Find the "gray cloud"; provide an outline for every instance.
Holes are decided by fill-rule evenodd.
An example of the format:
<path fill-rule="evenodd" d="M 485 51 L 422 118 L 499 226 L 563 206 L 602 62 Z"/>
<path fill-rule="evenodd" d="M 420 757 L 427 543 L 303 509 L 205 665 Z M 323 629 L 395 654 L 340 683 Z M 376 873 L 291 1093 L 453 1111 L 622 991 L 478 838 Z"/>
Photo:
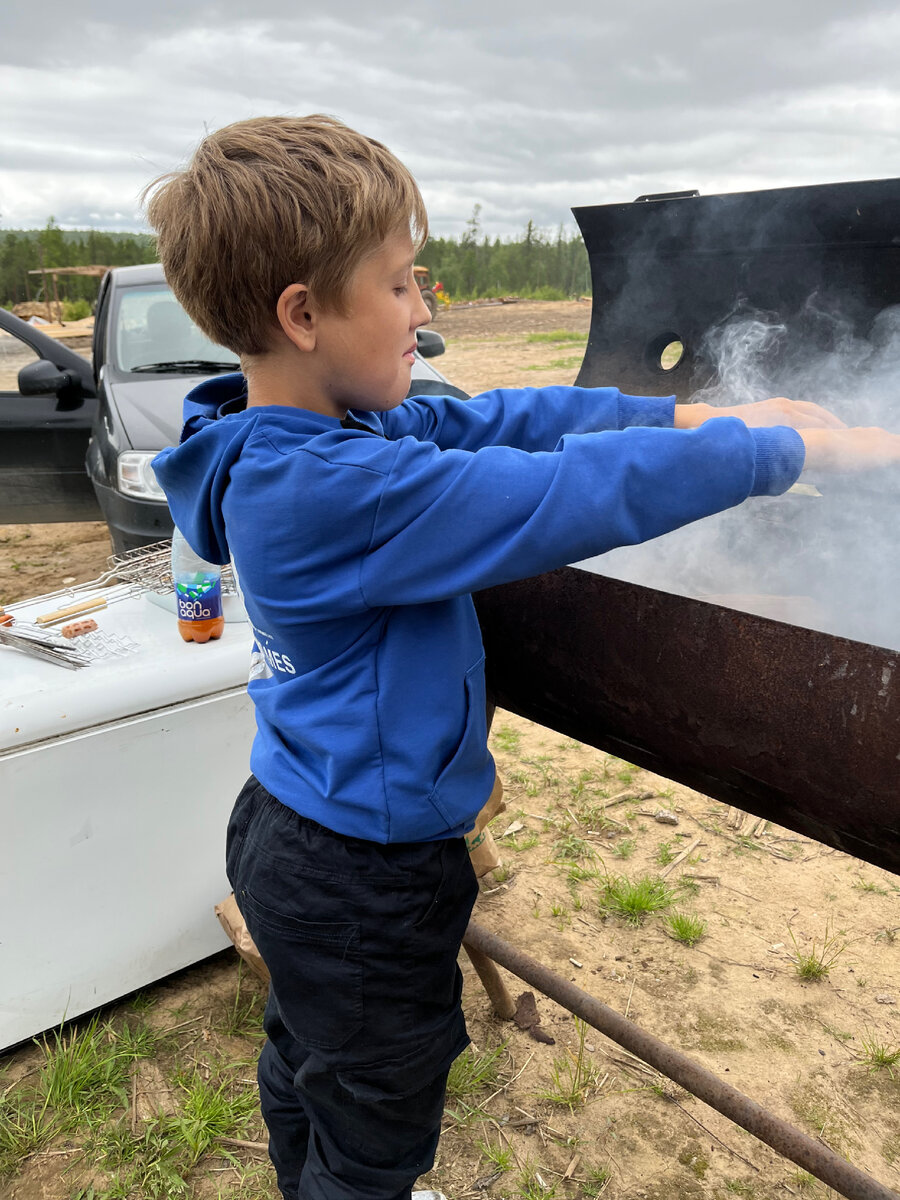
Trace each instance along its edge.
<path fill-rule="evenodd" d="M 678 6 L 652 0 L 605 8 L 583 0 L 558 5 L 465 0 L 449 5 L 336 1 L 326 15 L 298 16 L 296 3 L 262 1 L 254 10 L 233 0 L 191 6 L 161 3 L 133 9 L 103 0 L 86 0 L 73 24 L 69 5 L 50 0 L 40 5 L 9 6 L 0 51 L 0 91 L 6 123 L 0 150 L 0 222 L 4 227 L 42 224 L 51 212 L 66 225 L 140 228 L 138 194 L 150 178 L 183 162 L 206 129 L 259 113 L 327 111 L 387 143 L 409 164 L 423 187 L 435 233 L 458 234 L 478 202 L 487 234 L 516 233 L 530 217 L 545 227 L 571 222 L 570 206 L 632 199 L 636 194 L 696 187 L 705 192 L 897 175 L 900 161 L 900 14 L 893 3 L 860 0 L 853 13 L 835 0 L 792 4 L 763 0 L 751 6 L 718 0 L 686 0 Z"/>

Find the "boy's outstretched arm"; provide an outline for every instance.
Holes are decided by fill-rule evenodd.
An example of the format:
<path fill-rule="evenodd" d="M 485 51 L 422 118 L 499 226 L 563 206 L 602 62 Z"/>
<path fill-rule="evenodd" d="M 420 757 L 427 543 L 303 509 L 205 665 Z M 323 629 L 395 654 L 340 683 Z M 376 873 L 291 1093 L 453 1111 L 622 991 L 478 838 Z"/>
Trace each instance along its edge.
<path fill-rule="evenodd" d="M 715 407 L 704 403 L 675 404 L 675 397 L 648 397 L 627 395 L 612 387 L 592 388 L 555 386 L 532 389 L 495 389 L 466 401 L 445 397 L 412 398 L 393 410 L 380 414 L 385 433 L 392 440 L 406 435 L 436 444 L 441 450 L 454 448 L 473 451 L 489 446 L 505 445 L 528 451 L 553 450 L 565 434 L 611 431 L 637 426 L 687 429 L 696 428 L 709 419 L 730 416 L 740 418 L 748 427 L 786 426 L 798 429 L 814 427 L 843 428 L 845 423 L 817 404 L 778 398 L 728 407 Z"/>
<path fill-rule="evenodd" d="M 368 607 L 430 602 L 535 574 L 624 545 L 644 541 L 756 495 L 776 495 L 788 489 L 802 470 L 805 452 L 800 433 L 783 428 L 749 430 L 741 421 L 707 421 L 697 430 L 638 428 L 564 437 L 552 452 L 528 453 L 508 446 L 486 447 L 477 452 L 447 450 L 409 437 L 381 444 L 381 453 L 392 465 L 381 483 L 369 540 L 357 586 Z M 350 527 L 362 524 L 345 516 Z"/>
<path fill-rule="evenodd" d="M 648 397 L 625 395 L 614 387 L 586 388 L 550 385 L 544 388 L 494 389 L 465 401 L 449 397 L 414 397 L 403 402 L 398 408 L 379 414 L 386 436 L 394 441 L 406 435 L 435 445 L 440 449 L 459 449 L 473 452 L 491 446 L 506 446 L 530 452 L 555 450 L 564 435 L 621 430 L 635 426 L 672 428 L 675 414 L 675 397 Z"/>
<path fill-rule="evenodd" d="M 644 541 L 756 495 L 776 495 L 788 489 L 804 468 L 841 472 L 893 467 L 900 477 L 900 435 L 878 430 L 817 427 L 796 431 L 781 426 L 750 429 L 740 420 L 708 420 L 694 430 L 638 429 L 565 437 L 553 453 L 528 454 L 508 447 L 484 448 L 481 452 L 443 451 L 410 438 L 383 447 L 395 457 L 388 478 L 384 481 L 359 579 L 360 593 L 371 607 L 427 602 L 532 575 L 621 546 Z"/>

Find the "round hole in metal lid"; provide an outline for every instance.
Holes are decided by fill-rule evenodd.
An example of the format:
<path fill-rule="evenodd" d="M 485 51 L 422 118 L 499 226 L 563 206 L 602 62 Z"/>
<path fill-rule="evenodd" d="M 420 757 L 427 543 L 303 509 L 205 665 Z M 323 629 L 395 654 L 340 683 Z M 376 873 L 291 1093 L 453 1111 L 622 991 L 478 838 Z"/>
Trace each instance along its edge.
<path fill-rule="evenodd" d="M 683 338 L 678 331 L 671 327 L 664 329 L 646 343 L 643 356 L 645 365 L 649 370 L 664 373 L 670 372 L 684 362 L 687 353 Z"/>
<path fill-rule="evenodd" d="M 679 340 L 672 340 L 666 344 L 661 351 L 659 357 L 659 365 L 663 371 L 669 371 L 675 368 L 682 360 L 684 356 L 684 344 Z"/>

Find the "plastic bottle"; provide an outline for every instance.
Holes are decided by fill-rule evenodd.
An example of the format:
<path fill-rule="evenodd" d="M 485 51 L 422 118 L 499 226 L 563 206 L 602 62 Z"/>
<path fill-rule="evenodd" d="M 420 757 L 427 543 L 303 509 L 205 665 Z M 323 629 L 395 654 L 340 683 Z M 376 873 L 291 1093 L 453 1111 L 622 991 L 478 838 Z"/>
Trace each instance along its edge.
<path fill-rule="evenodd" d="M 178 620 L 178 630 L 183 640 L 202 643 L 221 637 L 225 624 L 222 607 L 221 586 L 221 568 L 200 558 L 191 548 L 177 527 L 172 538 L 172 574 Z"/>

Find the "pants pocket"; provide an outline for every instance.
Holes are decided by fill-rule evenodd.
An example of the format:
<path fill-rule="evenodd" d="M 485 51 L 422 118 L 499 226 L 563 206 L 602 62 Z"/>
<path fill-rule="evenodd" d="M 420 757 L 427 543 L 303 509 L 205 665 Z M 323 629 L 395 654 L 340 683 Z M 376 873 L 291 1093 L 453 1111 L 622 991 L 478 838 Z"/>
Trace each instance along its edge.
<path fill-rule="evenodd" d="M 251 775 L 238 795 L 229 819 L 226 836 L 226 873 L 233 890 L 235 889 L 235 879 L 248 827 L 255 813 L 261 787 L 255 777 Z"/>
<path fill-rule="evenodd" d="M 323 1050 L 338 1050 L 361 1029 L 363 1022 L 363 970 L 359 923 L 311 921 L 276 911 L 258 900 L 245 888 L 240 891 L 239 905 L 255 942 L 271 974 L 273 993 L 284 1025 L 300 1045 Z"/>
<path fill-rule="evenodd" d="M 440 1034 L 402 1054 L 363 1065 L 343 1066 L 339 1063 L 334 1070 L 339 1083 L 357 1102 L 365 1104 L 390 1104 L 432 1091 L 437 1087 L 438 1105 L 436 1120 L 440 1123 L 446 1077 L 453 1062 L 469 1043 L 462 1011 L 458 1011 Z M 406 1120 L 414 1120 L 412 1114 L 407 1114 Z"/>

